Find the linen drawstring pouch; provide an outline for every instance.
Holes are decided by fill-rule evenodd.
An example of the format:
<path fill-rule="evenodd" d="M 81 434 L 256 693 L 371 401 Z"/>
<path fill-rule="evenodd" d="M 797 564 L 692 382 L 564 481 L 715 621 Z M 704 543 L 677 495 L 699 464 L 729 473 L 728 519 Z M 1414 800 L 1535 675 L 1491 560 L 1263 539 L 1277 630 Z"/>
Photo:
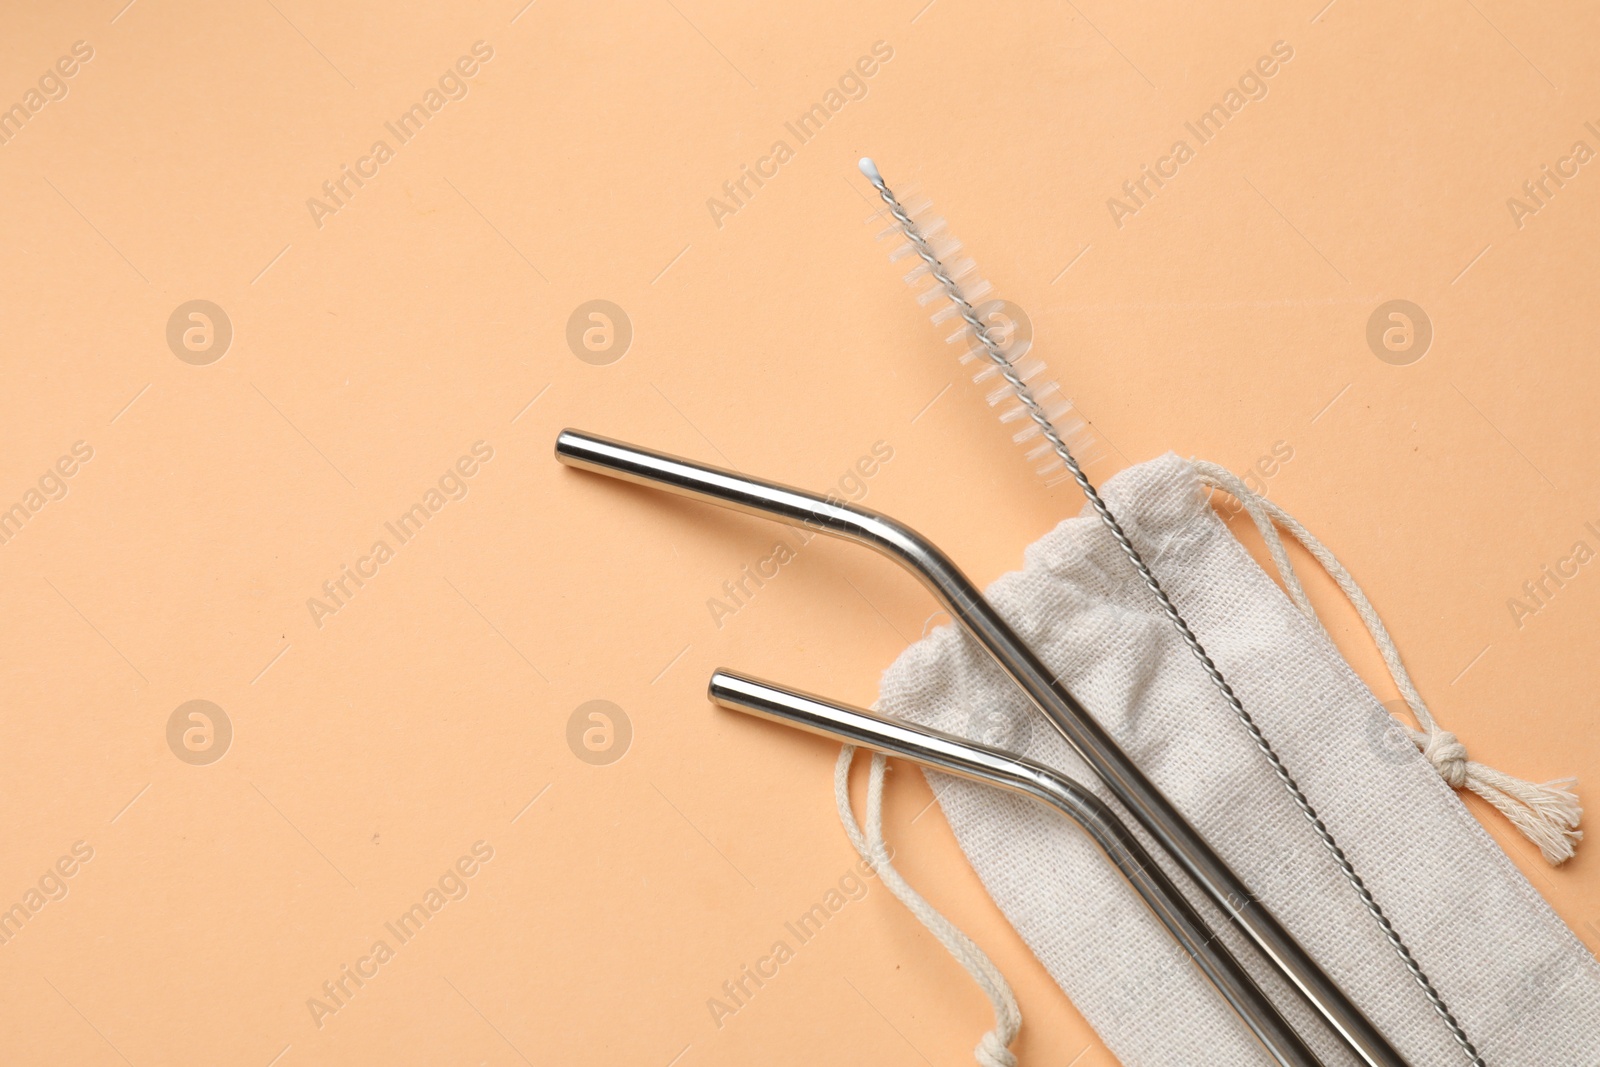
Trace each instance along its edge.
<path fill-rule="evenodd" d="M 1556 864 L 1571 855 L 1580 811 L 1569 780 L 1533 785 L 1469 760 L 1463 744 L 1434 721 L 1371 605 L 1331 553 L 1288 515 L 1221 468 L 1168 455 L 1118 473 L 1102 491 L 1133 541 L 1298 781 L 1489 1065 L 1500 1067 L 1593 1067 L 1600 1062 L 1600 967 L 1458 799 L 1453 789 L 1469 788 L 1494 804 Z M 1465 1063 L 1464 1055 L 1251 741 L 1098 519 L 1087 508 L 1026 549 L 1024 569 L 1000 577 L 986 593 L 993 605 L 1415 1067 Z M 990 787 L 930 771 L 926 774 L 956 838 L 995 904 L 1125 1067 L 1270 1067 L 1271 1060 L 1084 833 L 1050 809 Z M 1086 784 L 1116 809 L 1181 887 L 1193 888 L 983 650 L 957 626 L 945 624 L 905 651 L 884 675 L 878 708 L 886 714 L 1020 752 Z M 1020 1018 L 1010 988 L 987 956 L 892 871 L 881 833 L 884 759 L 873 760 L 865 826 L 850 811 L 847 785 L 852 749 L 838 763 L 837 798 L 848 834 L 889 886 L 965 965 L 995 1005 L 996 1025 L 974 1051 L 981 1065 L 1009 1067 Z M 1279 528 L 1297 537 L 1340 584 L 1372 633 L 1416 722 L 1415 729 L 1391 716 L 1340 655 L 1313 612 L 1279 540 Z M 1206 898 L 1187 893 L 1234 954 L 1329 1066 L 1356 1064 Z M 1283 582 L 1281 589 L 1237 541 L 1209 503 L 1216 489 L 1238 498 L 1261 530 Z"/>

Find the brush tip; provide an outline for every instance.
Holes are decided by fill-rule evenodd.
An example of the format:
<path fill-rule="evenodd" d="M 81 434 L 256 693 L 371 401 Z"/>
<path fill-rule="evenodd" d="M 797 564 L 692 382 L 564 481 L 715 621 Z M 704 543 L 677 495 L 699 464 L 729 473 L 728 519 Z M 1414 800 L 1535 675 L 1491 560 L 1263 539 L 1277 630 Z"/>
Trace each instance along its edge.
<path fill-rule="evenodd" d="M 874 161 L 869 157 L 863 156 L 858 162 L 858 168 L 869 181 L 876 186 L 880 186 L 884 184 L 882 177 Z"/>

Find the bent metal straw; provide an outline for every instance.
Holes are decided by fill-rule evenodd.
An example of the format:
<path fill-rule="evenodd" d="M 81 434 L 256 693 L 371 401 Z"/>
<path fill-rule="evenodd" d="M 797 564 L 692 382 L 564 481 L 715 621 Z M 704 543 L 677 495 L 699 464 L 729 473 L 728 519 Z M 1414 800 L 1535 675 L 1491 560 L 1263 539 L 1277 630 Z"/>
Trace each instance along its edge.
<path fill-rule="evenodd" d="M 870 510 L 568 428 L 558 435 L 554 453 L 566 465 L 856 541 L 887 555 L 916 575 L 1019 687 L 1165 851 L 1209 895 L 1359 1059 L 1370 1067 L 1406 1067 L 1406 1061 L 1191 825 L 1004 620 L 960 569 L 932 543 L 902 524 Z"/>
<path fill-rule="evenodd" d="M 1276 1062 L 1284 1067 L 1324 1067 L 1318 1059 L 1106 803 L 1077 783 L 1033 760 L 935 730 L 912 725 L 720 669 L 710 678 L 709 695 L 719 705 L 1025 795 L 1053 807 L 1078 825 L 1100 848 Z"/>

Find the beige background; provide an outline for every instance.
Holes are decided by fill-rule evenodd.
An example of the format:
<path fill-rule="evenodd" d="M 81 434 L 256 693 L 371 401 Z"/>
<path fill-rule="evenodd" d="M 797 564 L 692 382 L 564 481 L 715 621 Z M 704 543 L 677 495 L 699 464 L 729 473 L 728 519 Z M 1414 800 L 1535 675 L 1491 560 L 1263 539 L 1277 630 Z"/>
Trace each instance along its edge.
<path fill-rule="evenodd" d="M 876 882 L 719 1029 L 706 1005 L 854 862 L 830 806 L 831 745 L 714 711 L 702 696 L 709 670 L 724 664 L 866 704 L 879 674 L 935 610 L 912 580 L 858 549 L 816 541 L 719 629 L 706 601 L 772 547 L 773 527 L 561 469 L 550 457 L 555 431 L 570 424 L 821 490 L 882 440 L 895 454 L 869 482 L 868 503 L 919 526 L 984 583 L 1020 563 L 1022 549 L 1082 502 L 1033 478 L 871 237 L 859 154 L 934 197 L 999 291 L 1028 311 L 1041 353 L 1108 443 L 1095 477 L 1172 448 L 1245 470 L 1281 440 L 1294 449 L 1269 491 L 1337 549 L 1382 610 L 1439 717 L 1485 762 L 1532 779 L 1600 774 L 1594 633 L 1600 583 L 1590 564 L 1519 627 L 1506 602 L 1581 539 L 1600 549 L 1593 320 L 1600 172 L 1592 162 L 1519 226 L 1506 202 L 1600 124 L 1599 17 L 1580 4 L 1428 0 L 1404 16 L 1370 0 L 1226 5 L 819 3 L 775 9 L 705 0 L 351 5 L 112 1 L 9 8 L 0 33 L 0 99 L 28 115 L 0 150 L 6 243 L 0 274 L 6 405 L 0 423 L 0 507 L 20 502 L 79 440 L 94 453 L 0 550 L 6 714 L 0 904 L 19 903 L 79 840 L 94 853 L 0 950 L 0 1060 L 32 1064 L 344 1064 L 967 1062 L 988 1010 L 956 965 Z M 910 877 L 996 956 L 1023 1000 L 1023 1062 L 1100 1067 L 1114 1062 L 983 896 L 917 774 L 898 772 L 888 828 Z M 1105 203 L 1280 40 L 1295 58 L 1120 229 Z M 306 1004 L 481 840 L 494 857 L 320 1029 Z M 494 456 L 320 628 L 306 606 L 480 440 Z M 1600 945 L 1600 868 L 1591 849 L 1552 871 L 1491 812 L 1485 823 L 1589 947 Z M 1436 331 L 1426 356 L 1404 367 L 1379 361 L 1364 340 L 1368 316 L 1391 298 L 1419 303 Z M 597 367 L 568 350 L 567 317 L 593 298 L 625 308 L 634 336 L 621 361 Z M 195 698 L 218 704 L 233 726 L 231 748 L 209 766 L 181 762 L 166 740 L 173 709 Z M 196 298 L 222 307 L 235 333 L 222 359 L 194 366 L 167 346 L 168 317 Z M 632 745 L 609 766 L 581 761 L 566 740 L 573 710 L 598 698 L 624 709 Z M 784 130 L 880 40 L 894 54 L 806 145 Z M 480 40 L 494 53 L 407 144 L 385 130 Z M 705 202 L 782 137 L 794 158 L 718 228 Z M 395 152 L 321 227 L 306 202 L 382 138 Z M 1321 581 L 1313 589 L 1380 697 L 1393 697 L 1353 623 Z M 26 94 L 80 40 L 93 49 L 56 99 L 29 113 Z"/>

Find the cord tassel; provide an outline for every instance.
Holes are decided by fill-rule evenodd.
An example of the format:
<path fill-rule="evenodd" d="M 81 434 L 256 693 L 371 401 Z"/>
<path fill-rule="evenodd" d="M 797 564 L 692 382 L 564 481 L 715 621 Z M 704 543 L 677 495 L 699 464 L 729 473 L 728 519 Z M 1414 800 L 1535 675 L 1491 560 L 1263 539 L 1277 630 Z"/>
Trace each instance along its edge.
<path fill-rule="evenodd" d="M 1203 484 L 1231 495 L 1245 507 L 1263 538 L 1292 600 L 1306 617 L 1321 625 L 1290 562 L 1278 532 L 1280 526 L 1306 548 L 1346 595 L 1375 643 L 1398 689 L 1421 729 L 1407 729 L 1408 736 L 1445 782 L 1455 789 L 1468 789 L 1498 809 L 1541 853 L 1547 862 L 1556 867 L 1571 858 L 1583 835 L 1579 827 L 1583 813 L 1578 796 L 1572 791 L 1576 778 L 1563 778 L 1541 783 L 1529 782 L 1470 759 L 1466 748 L 1453 733 L 1438 726 L 1399 655 L 1397 647 L 1367 596 L 1332 552 L 1282 507 L 1252 491 L 1242 480 L 1217 464 L 1195 460 L 1194 465 Z"/>

